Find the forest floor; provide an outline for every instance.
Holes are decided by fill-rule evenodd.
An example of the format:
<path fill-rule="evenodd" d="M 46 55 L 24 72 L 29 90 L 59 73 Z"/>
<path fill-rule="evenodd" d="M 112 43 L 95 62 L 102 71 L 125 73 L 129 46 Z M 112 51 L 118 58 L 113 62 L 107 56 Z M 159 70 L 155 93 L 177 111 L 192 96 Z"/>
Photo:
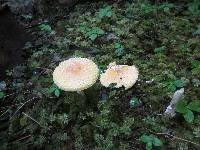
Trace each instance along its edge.
<path fill-rule="evenodd" d="M 4 10 L 0 10 L 0 70 L 1 74 L 0 76 L 0 80 L 2 80 L 4 79 L 6 75 L 6 71 L 5 70 L 9 68 L 17 65 L 23 62 L 23 48 L 25 44 L 27 41 L 31 41 L 31 37 L 27 32 L 26 34 L 25 28 L 21 25 L 18 24 L 17 20 L 14 15 L 9 11 L 10 10 L 5 8 Z"/>
<path fill-rule="evenodd" d="M 24 51 L 28 57 L 26 62 L 11 69 L 7 70 L 7 76 L 0 84 L 0 149 L 75 149 L 79 150 L 84 149 L 110 150 L 153 149 L 200 149 L 200 51 L 200 2 L 196 0 L 177 2 L 154 2 L 146 0 L 124 1 L 117 3 L 100 2 L 79 4 L 69 13 L 62 11 L 62 20 L 44 22 L 25 28 L 35 39 L 34 44 L 27 42 Z M 65 92 L 61 90 L 53 83 L 52 72 L 60 62 L 71 57 L 85 57 L 93 60 L 99 67 L 101 74 L 111 62 L 119 64 L 136 65 L 139 71 L 139 79 L 133 87 L 127 90 L 123 88 L 118 89 L 111 87 L 105 88 L 98 82 L 85 91 L 85 96 L 72 92 Z M 176 116 L 172 118 L 166 117 L 164 113 L 175 92 L 184 87 L 184 95 L 176 108 Z"/>

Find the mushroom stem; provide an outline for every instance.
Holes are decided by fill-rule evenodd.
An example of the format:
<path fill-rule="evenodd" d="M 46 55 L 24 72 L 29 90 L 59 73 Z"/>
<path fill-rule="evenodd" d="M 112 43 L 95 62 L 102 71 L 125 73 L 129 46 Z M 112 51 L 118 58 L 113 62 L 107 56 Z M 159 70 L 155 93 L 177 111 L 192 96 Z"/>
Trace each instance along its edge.
<path fill-rule="evenodd" d="M 78 94 L 84 96 L 85 96 L 85 95 L 84 91 L 77 91 Z"/>
<path fill-rule="evenodd" d="M 87 104 L 87 97 L 84 91 L 77 91 L 78 97 L 79 100 L 75 103 L 78 105 L 79 109 L 79 111 L 85 111 L 86 110 L 88 105 Z"/>

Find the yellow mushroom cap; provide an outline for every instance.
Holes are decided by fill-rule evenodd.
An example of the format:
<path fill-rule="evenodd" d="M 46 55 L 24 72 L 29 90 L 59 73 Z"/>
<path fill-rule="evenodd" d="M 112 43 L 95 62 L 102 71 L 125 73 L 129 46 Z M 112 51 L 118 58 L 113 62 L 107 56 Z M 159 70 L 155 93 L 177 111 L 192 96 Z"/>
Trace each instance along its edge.
<path fill-rule="evenodd" d="M 55 84 L 61 89 L 65 91 L 81 91 L 90 87 L 95 83 L 98 78 L 98 75 L 99 71 L 97 66 L 92 60 L 85 58 L 71 58 L 69 59 L 64 61 L 60 63 L 58 67 L 56 67 L 53 73 L 53 79 Z"/>
<path fill-rule="evenodd" d="M 134 66 L 122 65 L 116 65 L 115 61 L 114 63 L 109 64 L 108 69 L 104 72 L 106 73 L 101 74 L 100 79 L 101 84 L 107 87 L 111 84 L 114 83 L 116 83 L 116 86 L 114 87 L 118 88 L 124 86 L 126 90 L 127 89 L 131 88 L 136 82 L 138 78 L 139 73 L 137 68 L 133 65 Z"/>

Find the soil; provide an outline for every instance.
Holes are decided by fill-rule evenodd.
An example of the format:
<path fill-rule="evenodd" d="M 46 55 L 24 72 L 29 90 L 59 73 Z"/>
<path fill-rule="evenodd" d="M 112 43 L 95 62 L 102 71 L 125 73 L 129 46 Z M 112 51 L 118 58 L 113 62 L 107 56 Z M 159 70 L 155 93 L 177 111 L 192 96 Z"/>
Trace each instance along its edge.
<path fill-rule="evenodd" d="M 4 9 L 0 11 L 0 80 L 4 79 L 5 77 L 5 70 L 16 65 L 23 62 L 23 58 L 22 56 L 23 52 L 23 48 L 26 42 L 30 40 L 30 35 L 27 34 L 24 27 L 20 25 L 12 13 L 7 9 Z"/>

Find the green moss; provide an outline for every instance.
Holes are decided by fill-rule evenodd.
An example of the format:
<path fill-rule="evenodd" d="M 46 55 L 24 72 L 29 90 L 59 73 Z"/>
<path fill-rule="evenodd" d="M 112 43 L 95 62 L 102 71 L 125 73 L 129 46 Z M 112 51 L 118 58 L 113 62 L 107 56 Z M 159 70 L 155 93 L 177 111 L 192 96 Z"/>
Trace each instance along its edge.
<path fill-rule="evenodd" d="M 154 132 L 169 132 L 178 136 L 198 143 L 199 123 L 199 114 L 194 112 L 194 122 L 191 124 L 187 124 L 182 116 L 177 115 L 174 119 L 168 120 L 162 115 L 170 101 L 173 94 L 177 89 L 185 87 L 185 98 L 188 102 L 199 99 L 199 62 L 200 36 L 196 34 L 200 19 L 198 11 L 196 7 L 194 8 L 193 2 L 159 3 L 155 3 L 145 0 L 140 0 L 136 2 L 123 2 L 119 5 L 103 2 L 88 3 L 77 5 L 73 11 L 69 14 L 68 19 L 59 22 L 53 30 L 57 31 L 55 35 L 46 35 L 48 38 L 47 42 L 38 50 L 34 50 L 31 56 L 28 60 L 27 71 L 23 80 L 25 84 L 22 89 L 17 89 L 17 92 L 30 90 L 25 94 L 18 94 L 16 98 L 16 104 L 24 103 L 33 96 L 37 98 L 22 110 L 38 121 L 39 125 L 32 120 L 27 119 L 25 124 L 23 114 L 17 113 L 9 128 L 10 132 L 9 137 L 16 135 L 17 131 L 22 128 L 20 123 L 16 123 L 19 118 L 21 120 L 23 128 L 23 133 L 32 135 L 29 141 L 35 148 L 42 148 L 48 144 L 50 149 L 54 148 L 75 149 L 130 149 L 130 147 L 136 147 L 143 150 L 145 145 L 138 140 L 143 135 L 150 135 Z M 102 72 L 108 64 L 115 61 L 119 64 L 137 65 L 139 72 L 139 80 L 130 90 L 108 88 L 104 88 L 98 83 L 89 89 L 85 91 L 85 96 L 74 93 L 64 92 L 54 94 L 49 91 L 53 83 L 51 75 L 53 70 L 59 62 L 73 56 L 92 58 L 98 65 Z M 164 148 L 178 149 L 183 148 L 195 149 L 195 145 L 185 143 L 181 141 L 172 141 L 164 136 L 162 138 Z M 132 97 L 137 97 L 141 103 L 133 107 L 129 104 Z M 8 142 L 8 146 L 12 147 L 13 143 Z M 23 148 L 23 142 L 19 141 L 22 146 Z M 184 8 L 188 6 L 188 10 Z"/>

